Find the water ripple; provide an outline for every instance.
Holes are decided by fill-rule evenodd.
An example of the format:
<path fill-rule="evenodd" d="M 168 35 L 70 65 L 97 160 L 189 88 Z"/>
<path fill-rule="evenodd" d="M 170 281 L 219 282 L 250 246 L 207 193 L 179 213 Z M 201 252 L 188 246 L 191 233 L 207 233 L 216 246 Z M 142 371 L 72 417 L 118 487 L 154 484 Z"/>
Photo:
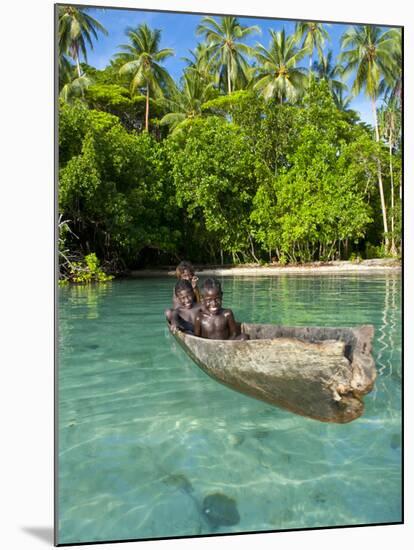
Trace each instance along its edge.
<path fill-rule="evenodd" d="M 203 374 L 172 340 L 164 324 L 163 313 L 171 298 L 172 278 L 115 282 L 105 287 L 67 288 L 61 291 L 59 323 L 59 543 L 69 543 L 200 534 L 392 522 L 401 520 L 401 315 L 399 275 L 350 275 L 249 278 L 223 278 L 224 302 L 240 320 L 290 325 L 351 326 L 370 322 L 375 325 L 374 355 L 379 373 L 374 391 L 365 398 L 366 409 L 363 417 L 347 425 L 324 424 L 283 411 L 230 390 Z M 214 494 L 223 494 L 223 502 L 235 502 L 241 519 L 237 525 L 210 525 L 201 511 L 204 497 Z"/>

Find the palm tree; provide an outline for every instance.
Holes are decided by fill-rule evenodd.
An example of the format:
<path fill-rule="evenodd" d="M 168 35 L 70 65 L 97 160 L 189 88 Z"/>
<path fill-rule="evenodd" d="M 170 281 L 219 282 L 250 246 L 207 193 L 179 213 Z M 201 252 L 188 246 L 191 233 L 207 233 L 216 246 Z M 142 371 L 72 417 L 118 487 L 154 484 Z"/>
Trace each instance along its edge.
<path fill-rule="evenodd" d="M 393 29 L 391 33 L 390 32 L 394 45 L 395 51 L 393 57 L 393 66 L 391 70 L 384 78 L 381 84 L 381 91 L 383 91 L 388 103 L 390 101 L 394 102 L 394 107 L 401 107 L 402 97 L 402 40 L 401 31 L 398 29 Z"/>
<path fill-rule="evenodd" d="M 220 70 L 220 81 L 227 81 L 227 93 L 229 94 L 235 89 L 237 85 L 242 86 L 247 82 L 246 72 L 248 67 L 248 63 L 245 56 L 253 56 L 253 50 L 241 41 L 253 33 L 260 33 L 260 29 L 256 26 L 246 27 L 241 26 L 237 18 L 230 16 L 223 16 L 218 23 L 213 17 L 203 17 L 202 21 L 197 29 L 196 34 L 200 35 L 204 35 L 210 47 L 211 55 L 211 59 L 219 64 Z"/>
<path fill-rule="evenodd" d="M 350 103 L 352 102 L 353 98 L 352 94 L 344 95 L 345 89 L 346 88 L 340 88 L 337 90 L 333 91 L 333 98 L 335 103 L 337 107 L 340 111 L 349 111 L 350 109 Z"/>
<path fill-rule="evenodd" d="M 356 96 L 363 90 L 370 99 L 374 118 L 376 142 L 380 142 L 376 103 L 381 91 L 381 79 L 389 79 L 395 69 L 395 54 L 398 53 L 395 29 L 383 32 L 380 27 L 373 25 L 360 25 L 352 27 L 343 34 L 341 41 L 341 46 L 344 51 L 340 55 L 339 59 L 345 63 L 344 76 L 355 73 L 352 91 Z M 378 179 L 384 230 L 385 247 L 388 251 L 389 245 L 387 215 L 380 162 L 378 158 Z"/>
<path fill-rule="evenodd" d="M 77 68 L 70 63 L 66 56 L 63 55 L 59 57 L 59 68 L 58 72 L 59 76 L 59 96 L 65 103 L 71 103 L 74 98 L 83 98 L 85 90 L 91 85 L 92 81 L 91 78 L 84 74 L 80 76 L 78 76 Z"/>
<path fill-rule="evenodd" d="M 343 72 L 343 67 L 339 64 L 333 64 L 332 59 L 332 52 L 331 49 L 325 57 L 323 54 L 319 61 L 313 63 L 313 70 L 317 79 L 326 81 L 334 97 L 347 89 L 347 85 L 342 82 L 335 77 L 341 76 Z"/>
<path fill-rule="evenodd" d="M 163 102 L 169 112 L 161 119 L 160 124 L 170 126 L 173 133 L 184 126 L 185 122 L 194 118 L 202 114 L 202 105 L 213 97 L 216 93 L 212 82 L 206 85 L 202 77 L 194 69 L 189 69 L 183 74 L 181 90 L 176 87 L 171 93 L 171 97 Z"/>
<path fill-rule="evenodd" d="M 217 62 L 214 62 L 211 55 L 211 47 L 205 43 L 198 43 L 195 50 L 189 50 L 191 57 L 187 57 L 181 58 L 187 63 L 187 67 L 196 72 L 204 82 L 208 83 L 214 81 L 214 73 L 217 69 Z"/>
<path fill-rule="evenodd" d="M 295 27 L 295 38 L 298 42 L 302 41 L 301 47 L 306 49 L 309 56 L 309 71 L 311 70 L 313 63 L 313 53 L 315 49 L 317 50 L 319 59 L 322 60 L 323 56 L 323 47 L 326 39 L 329 39 L 329 34 L 322 23 L 299 21 Z"/>
<path fill-rule="evenodd" d="M 306 50 L 297 48 L 294 35 L 286 37 L 284 28 L 282 31 L 276 32 L 270 29 L 271 40 L 268 50 L 261 44 L 257 44 L 255 55 L 259 63 L 257 70 L 257 81 L 254 86 L 266 99 L 276 97 L 281 103 L 285 100 L 295 101 L 303 94 L 306 84 L 306 69 L 296 67 L 297 63 L 306 55 Z"/>
<path fill-rule="evenodd" d="M 161 37 L 161 31 L 157 29 L 152 30 L 145 24 L 141 24 L 135 29 L 129 28 L 125 31 L 131 43 L 119 46 L 124 52 L 115 54 L 115 58 L 124 61 L 119 71 L 119 75 L 128 74 L 131 78 L 130 86 L 131 96 L 135 93 L 137 89 L 144 88 L 146 96 L 145 126 L 145 130 L 148 131 L 149 121 L 149 104 L 150 94 L 152 93 L 157 97 L 163 97 L 165 88 L 174 87 L 174 83 L 169 73 L 159 63 L 163 61 L 174 54 L 174 50 L 169 48 L 159 49 Z"/>
<path fill-rule="evenodd" d="M 93 49 L 92 37 L 97 39 L 97 31 L 101 32 L 107 36 L 108 32 L 102 24 L 87 13 L 90 8 L 69 6 L 59 6 L 58 10 L 58 44 L 60 54 L 69 54 L 76 63 L 78 73 L 78 77 L 81 77 L 80 58 L 81 52 L 86 62 L 87 60 L 87 44 Z"/>
<path fill-rule="evenodd" d="M 391 188 L 390 192 L 391 196 L 391 246 L 390 251 L 392 255 L 396 255 L 397 251 L 395 243 L 395 215 L 394 178 L 393 153 L 398 147 L 399 142 L 401 138 L 401 114 L 398 96 L 394 96 L 386 102 L 382 108 L 378 111 L 378 119 L 380 135 L 388 143 L 389 160 L 390 184 Z"/>

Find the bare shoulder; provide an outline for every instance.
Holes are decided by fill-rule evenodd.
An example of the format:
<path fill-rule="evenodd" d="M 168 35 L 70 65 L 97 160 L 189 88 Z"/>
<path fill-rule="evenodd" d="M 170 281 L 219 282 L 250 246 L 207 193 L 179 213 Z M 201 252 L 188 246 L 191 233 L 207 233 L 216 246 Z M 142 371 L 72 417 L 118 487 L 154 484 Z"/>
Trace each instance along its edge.
<path fill-rule="evenodd" d="M 231 309 L 223 309 L 223 313 L 227 318 L 231 318 L 235 316 L 234 315 Z"/>
<path fill-rule="evenodd" d="M 200 320 L 202 318 L 203 314 L 203 310 L 201 308 L 197 308 L 195 315 L 195 319 L 198 320 Z"/>

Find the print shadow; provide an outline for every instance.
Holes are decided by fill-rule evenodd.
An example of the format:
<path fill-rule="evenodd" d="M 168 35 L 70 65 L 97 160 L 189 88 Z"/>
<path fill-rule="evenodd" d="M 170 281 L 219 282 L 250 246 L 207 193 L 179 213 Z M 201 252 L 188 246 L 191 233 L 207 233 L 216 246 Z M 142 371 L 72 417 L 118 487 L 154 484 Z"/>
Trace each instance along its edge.
<path fill-rule="evenodd" d="M 22 531 L 50 544 L 53 545 L 54 541 L 54 531 L 52 527 L 22 527 Z"/>

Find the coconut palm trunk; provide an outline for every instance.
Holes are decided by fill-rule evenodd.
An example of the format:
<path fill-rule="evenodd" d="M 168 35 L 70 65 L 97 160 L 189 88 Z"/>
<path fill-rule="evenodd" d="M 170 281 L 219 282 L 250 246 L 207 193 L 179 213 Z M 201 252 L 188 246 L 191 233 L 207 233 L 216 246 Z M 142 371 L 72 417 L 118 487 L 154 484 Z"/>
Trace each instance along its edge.
<path fill-rule="evenodd" d="M 399 73 L 396 60 L 400 46 L 401 35 L 394 29 L 383 31 L 378 25 L 356 25 L 345 32 L 341 39 L 342 51 L 338 59 L 346 62 L 342 76 L 347 77 L 352 71 L 356 76 L 351 90 L 356 96 L 363 88 L 371 100 L 374 118 L 376 142 L 380 143 L 376 106 L 376 100 L 380 95 L 383 82 L 388 83 L 390 79 L 395 80 L 395 75 Z M 385 250 L 389 252 L 389 240 L 387 214 L 381 170 L 381 161 L 379 156 L 377 160 L 378 174 L 378 182 L 380 194 L 383 222 Z"/>
<path fill-rule="evenodd" d="M 395 242 L 395 225 L 394 210 L 395 206 L 394 199 L 394 184 L 393 177 L 392 154 L 392 148 L 390 144 L 390 170 L 391 192 L 391 253 L 394 257 L 397 253 Z"/>
<path fill-rule="evenodd" d="M 146 91 L 146 103 L 145 122 L 145 131 L 148 132 L 149 124 L 149 85 L 147 82 Z"/>
<path fill-rule="evenodd" d="M 227 66 L 227 72 L 228 90 L 228 94 L 232 93 L 231 92 L 231 59 L 230 57 Z"/>
<path fill-rule="evenodd" d="M 154 94 L 157 99 L 163 97 L 166 88 L 172 88 L 174 83 L 170 75 L 160 64 L 169 56 L 174 55 L 174 51 L 169 48 L 158 49 L 161 39 L 161 31 L 158 29 L 152 30 L 146 24 L 142 24 L 135 28 L 128 28 L 126 33 L 130 42 L 119 46 L 125 51 L 115 54 L 115 58 L 122 60 L 122 65 L 119 70 L 119 74 L 124 74 L 130 77 L 130 88 L 131 98 L 139 90 L 145 90 L 146 98 L 145 105 L 145 126 L 144 131 L 148 132 L 149 126 L 149 100 L 150 92 Z"/>
<path fill-rule="evenodd" d="M 394 196 L 394 180 L 393 167 L 392 156 L 393 134 L 391 127 L 389 138 L 389 167 L 390 173 L 391 195 L 391 247 L 390 251 L 393 256 L 397 255 L 397 251 L 395 243 L 395 232 L 394 234 L 395 226 L 395 222 L 394 209 L 395 205 Z"/>
<path fill-rule="evenodd" d="M 378 173 L 378 182 L 380 195 L 382 215 L 383 219 L 384 237 L 385 249 L 387 253 L 389 249 L 388 227 L 387 218 L 386 206 L 385 202 L 383 184 L 382 180 L 381 165 L 380 159 L 378 157 L 377 161 Z M 380 140 L 379 132 L 375 98 L 372 101 L 372 106 L 374 118 L 374 121 L 376 140 L 379 144 Z"/>
<path fill-rule="evenodd" d="M 79 49 L 75 43 L 73 46 L 72 56 L 76 63 L 76 65 L 79 79 L 81 76 L 81 72 L 79 56 Z"/>
<path fill-rule="evenodd" d="M 219 84 L 225 90 L 227 85 L 228 94 L 242 85 L 246 85 L 248 80 L 246 73 L 247 65 L 246 55 L 253 56 L 253 49 L 242 42 L 250 34 L 261 32 L 257 26 L 247 27 L 241 26 L 236 17 L 230 16 L 224 16 L 218 21 L 209 16 L 205 16 L 196 30 L 196 34 L 205 36 L 209 48 L 210 58 L 217 67 Z"/>
<path fill-rule="evenodd" d="M 75 62 L 79 79 L 82 75 L 80 64 L 80 55 L 83 55 L 85 62 L 87 62 L 87 43 L 92 50 L 93 46 L 92 38 L 97 39 L 97 32 L 101 32 L 107 36 L 108 32 L 102 24 L 87 13 L 90 8 L 86 7 L 76 7 L 68 4 L 68 6 L 58 6 L 59 20 L 58 25 L 59 47 L 59 51 L 62 56 L 69 53 Z"/>

